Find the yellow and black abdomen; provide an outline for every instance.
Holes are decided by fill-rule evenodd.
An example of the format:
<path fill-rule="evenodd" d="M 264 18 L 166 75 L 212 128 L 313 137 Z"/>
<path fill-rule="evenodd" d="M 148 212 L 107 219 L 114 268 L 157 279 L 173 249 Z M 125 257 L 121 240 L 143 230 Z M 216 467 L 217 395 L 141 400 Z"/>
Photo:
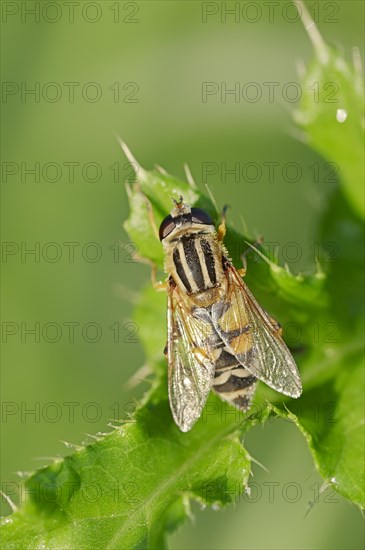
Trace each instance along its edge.
<path fill-rule="evenodd" d="M 257 378 L 250 373 L 237 359 L 236 357 L 223 348 L 222 348 L 215 365 L 215 376 L 212 385 L 213 391 L 218 394 L 220 398 L 239 409 L 245 411 L 249 409 L 253 395 L 255 391 Z M 251 354 L 249 350 L 248 355 Z"/>

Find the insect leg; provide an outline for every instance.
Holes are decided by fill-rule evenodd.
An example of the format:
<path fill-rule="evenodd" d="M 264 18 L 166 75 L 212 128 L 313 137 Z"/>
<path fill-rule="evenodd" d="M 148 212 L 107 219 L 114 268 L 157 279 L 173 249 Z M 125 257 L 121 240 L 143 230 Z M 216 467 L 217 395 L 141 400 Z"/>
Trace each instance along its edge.
<path fill-rule="evenodd" d="M 168 284 L 168 282 L 158 281 L 156 279 L 157 272 L 157 268 L 156 264 L 152 263 L 151 266 L 151 280 L 153 288 L 158 291 L 163 291 L 167 290 Z"/>
<path fill-rule="evenodd" d="M 151 277 L 152 285 L 157 291 L 161 291 L 166 290 L 168 285 L 166 282 L 158 281 L 156 279 L 157 272 L 157 268 L 156 264 L 144 259 L 140 259 L 143 261 L 151 265 Z M 144 195 L 143 196 L 147 206 L 148 214 L 148 218 L 153 231 L 157 239 L 159 239 L 159 232 L 154 218 L 153 213 L 152 205 L 149 199 Z"/>
<path fill-rule="evenodd" d="M 157 239 L 159 239 L 159 233 L 153 214 L 153 210 L 152 205 L 149 199 L 144 195 L 143 196 L 147 206 L 148 214 L 148 218 L 154 234 Z"/>
<path fill-rule="evenodd" d="M 245 258 L 242 258 L 242 259 L 244 266 L 244 267 L 237 270 L 240 276 L 243 277 L 246 275 L 247 269 L 247 263 Z"/>
<path fill-rule="evenodd" d="M 221 216 L 221 222 L 218 228 L 218 232 L 217 230 L 218 235 L 218 239 L 221 243 L 222 242 L 226 234 L 226 213 L 229 206 L 228 205 L 224 205 L 222 209 Z"/>
<path fill-rule="evenodd" d="M 247 269 L 247 261 L 246 257 L 249 251 L 250 252 L 251 251 L 251 247 L 249 247 L 242 253 L 241 258 L 243 268 L 239 269 L 239 273 L 242 277 L 245 276 Z M 259 237 L 259 238 L 255 240 L 252 244 L 253 247 L 261 246 L 262 245 L 264 241 L 263 237 Z"/>

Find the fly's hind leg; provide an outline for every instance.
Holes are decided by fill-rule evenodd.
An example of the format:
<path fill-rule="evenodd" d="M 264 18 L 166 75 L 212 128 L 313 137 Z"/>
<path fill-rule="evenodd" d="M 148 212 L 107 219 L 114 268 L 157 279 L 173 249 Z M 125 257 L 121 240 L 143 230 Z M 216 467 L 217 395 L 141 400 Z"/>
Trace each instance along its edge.
<path fill-rule="evenodd" d="M 169 285 L 170 284 L 166 281 L 157 281 L 157 268 L 156 264 L 152 263 L 151 264 L 151 280 L 153 288 L 158 291 L 166 291 Z"/>
<path fill-rule="evenodd" d="M 238 270 L 241 276 L 244 277 L 247 271 L 247 260 L 246 256 L 252 249 L 251 247 L 247 247 L 245 251 L 242 253 L 241 257 L 242 265 L 243 267 Z M 263 237 L 260 237 L 253 242 L 255 243 L 252 243 L 252 247 L 260 246 L 262 245 L 264 241 Z"/>

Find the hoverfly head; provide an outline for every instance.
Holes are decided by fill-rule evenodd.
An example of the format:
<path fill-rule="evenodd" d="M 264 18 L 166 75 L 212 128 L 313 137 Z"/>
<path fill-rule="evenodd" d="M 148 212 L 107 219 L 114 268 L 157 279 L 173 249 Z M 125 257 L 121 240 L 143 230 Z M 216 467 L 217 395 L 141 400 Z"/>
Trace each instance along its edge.
<path fill-rule="evenodd" d="M 191 207 L 183 203 L 183 196 L 180 196 L 179 201 L 173 199 L 175 206 L 167 217 L 164 218 L 160 226 L 159 235 L 161 241 L 172 233 L 175 228 L 184 229 L 190 228 L 194 225 L 206 225 L 215 226 L 209 214 L 199 208 Z"/>

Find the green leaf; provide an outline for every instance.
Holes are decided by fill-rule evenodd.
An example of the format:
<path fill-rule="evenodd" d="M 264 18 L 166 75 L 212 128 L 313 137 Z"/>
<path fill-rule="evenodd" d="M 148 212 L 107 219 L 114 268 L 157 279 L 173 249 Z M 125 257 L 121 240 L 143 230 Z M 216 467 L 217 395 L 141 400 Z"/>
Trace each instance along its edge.
<path fill-rule="evenodd" d="M 35 473 L 25 484 L 26 502 L 19 510 L 3 522 L 3 539 L 6 548 L 57 548 L 71 546 L 75 548 L 95 547 L 112 548 L 164 548 L 166 533 L 173 529 L 187 517 L 189 499 L 193 498 L 204 504 L 222 506 L 232 502 L 243 490 L 248 481 L 250 470 L 249 458 L 239 439 L 253 424 L 264 421 L 272 408 L 267 402 L 275 403 L 274 412 L 289 415 L 306 435 L 319 469 L 326 479 L 336 478 L 340 492 L 360 505 L 363 500 L 360 488 L 360 478 L 355 474 L 361 457 L 359 451 L 360 405 L 357 392 L 361 390 L 360 381 L 345 370 L 352 385 L 346 388 L 344 374 L 337 380 L 335 376 L 341 368 L 341 356 L 336 363 L 336 369 L 318 368 L 321 359 L 297 358 L 305 380 L 310 382 L 298 404 L 302 409 L 303 415 L 295 414 L 294 401 L 282 397 L 260 383 L 251 415 L 232 414 L 232 409 L 211 394 L 200 419 L 191 432 L 183 435 L 173 423 L 167 399 L 166 361 L 161 361 L 166 332 L 165 309 L 166 297 L 148 287 L 142 294 L 135 315 L 150 364 L 155 366 L 158 374 L 156 387 L 129 423 L 60 461 Z M 314 311 L 325 318 L 328 299 L 325 276 L 320 273 L 309 276 L 296 276 L 269 260 L 259 248 L 259 261 L 253 262 L 249 269 L 250 284 L 277 303 L 277 311 L 295 311 L 295 319 L 310 322 Z M 168 212 L 162 212 L 163 205 L 169 205 L 171 196 L 187 192 L 186 184 L 162 175 L 158 195 L 154 198 L 150 179 L 147 175 L 131 189 L 131 218 L 136 222 L 127 224 L 141 249 L 144 242 L 137 234 L 140 230 L 147 239 L 156 239 L 145 218 L 140 218 L 141 230 L 137 222 L 139 205 L 145 204 L 157 222 Z M 341 422 L 330 430 L 325 422 L 310 422 L 313 403 L 325 404 L 330 396 L 341 411 Z M 245 239 L 229 229 L 228 238 L 236 254 Z M 198 204 L 209 204 L 208 200 L 193 190 L 191 197 Z M 151 261 L 158 257 L 149 245 L 146 249 Z M 328 348 L 323 347 L 319 356 L 327 355 Z M 348 419 L 355 429 L 350 431 Z M 355 406 L 350 411 L 349 402 Z"/>
<path fill-rule="evenodd" d="M 304 7 L 304 19 L 316 48 L 316 59 L 307 73 L 303 87 L 306 91 L 296 117 L 312 146 L 340 168 L 341 186 L 328 201 L 328 210 L 318 223 L 319 237 L 338 245 L 339 260 L 318 267 L 316 273 L 295 275 L 266 256 L 264 244 L 251 247 L 253 240 L 247 235 L 240 235 L 229 227 L 225 242 L 236 266 L 240 267 L 240 258 L 245 249 L 248 263 L 247 283 L 264 307 L 283 323 L 296 322 L 302 330 L 294 352 L 303 380 L 303 396 L 298 400 L 288 399 L 259 383 L 251 413 L 243 415 L 211 394 L 200 418 L 190 433 L 181 433 L 173 422 L 167 398 L 166 362 L 162 354 L 166 338 L 165 297 L 148 287 L 141 293 L 134 318 L 138 324 L 148 363 L 154 370 L 154 386 L 142 404 L 130 419 L 112 432 L 81 448 L 69 456 L 35 472 L 25 483 L 25 501 L 16 512 L 2 521 L 2 541 L 5 548 L 166 548 L 166 535 L 188 517 L 190 500 L 217 507 L 231 503 L 244 490 L 250 476 L 250 459 L 241 442 L 244 435 L 254 424 L 265 421 L 270 413 L 290 418 L 304 434 L 318 469 L 327 483 L 332 483 L 339 492 L 359 506 L 365 505 L 363 471 L 364 380 L 361 360 L 364 344 L 360 320 L 363 309 L 361 298 L 361 282 L 364 269 L 362 256 L 363 234 L 359 219 L 363 213 L 359 199 L 359 186 L 362 179 L 362 128 L 359 108 L 362 90 L 357 71 L 347 66 L 343 58 L 325 45 Z M 219 222 L 214 204 L 194 186 L 180 181 L 162 170 L 143 170 L 123 145 L 129 160 L 136 169 L 136 182 L 128 191 L 131 213 L 124 227 L 138 247 L 140 258 L 163 269 L 162 247 L 156 234 L 161 220 L 171 211 L 172 199 L 183 195 L 185 202 L 206 209 Z M 312 96 L 317 81 L 319 91 L 329 93 L 327 82 L 339 83 L 339 104 L 327 102 L 321 95 L 316 103 Z M 343 123 L 337 111 L 340 107 L 348 114 Z"/>
<path fill-rule="evenodd" d="M 332 357 L 332 363 L 338 361 L 336 377 L 333 377 L 305 392 L 299 403 L 288 403 L 286 408 L 276 408 L 277 414 L 291 419 L 300 428 L 307 440 L 315 460 L 316 466 L 325 480 L 333 485 L 336 490 L 363 509 L 365 505 L 363 455 L 365 441 L 364 426 L 364 365 L 362 354 L 356 353 L 348 353 L 340 358 Z"/>
<path fill-rule="evenodd" d="M 347 343 L 348 336 L 341 323 L 343 303 L 349 300 L 344 294 L 340 310 L 335 306 L 333 296 L 339 296 L 338 273 L 346 268 L 346 262 L 341 262 L 340 269 L 336 263 L 325 264 L 326 274 L 320 269 L 313 275 L 295 275 L 265 256 L 265 245 L 249 249 L 247 282 L 261 300 L 264 307 L 278 313 L 280 319 L 299 323 L 305 333 L 299 343 L 307 345 L 304 352 L 295 353 L 297 361 L 301 368 L 304 384 L 303 397 L 298 401 L 281 399 L 275 410 L 285 415 L 290 411 L 290 417 L 306 435 L 318 469 L 327 481 L 335 478 L 338 482 L 335 489 L 361 506 L 365 496 L 360 492 L 361 481 L 358 477 L 352 491 L 353 476 L 362 460 L 360 430 L 355 431 L 352 438 L 343 438 L 341 443 L 338 439 L 338 434 L 346 432 L 349 415 L 345 414 L 340 418 L 335 431 L 325 422 L 327 407 L 343 408 L 344 396 L 342 374 L 345 365 L 352 364 L 354 357 L 362 348 L 359 327 L 353 334 L 354 346 Z M 350 211 L 346 221 L 339 219 L 337 224 L 332 209 L 328 211 L 322 233 L 325 239 L 340 239 L 343 246 L 349 245 L 349 239 L 361 238 L 356 219 Z M 228 226 L 225 243 L 235 263 L 239 265 L 244 241 L 253 241 L 245 236 L 241 236 Z M 148 289 L 143 294 L 135 316 L 138 323 L 148 320 L 148 305 L 161 313 L 163 305 L 161 298 L 154 298 Z M 254 410 L 259 410 L 259 420 L 267 415 L 267 402 L 277 403 L 278 393 L 260 384 L 255 398 Z M 147 323 L 145 341 L 150 357 L 157 358 L 164 344 L 164 338 L 157 335 L 156 326 L 151 330 L 155 337 L 149 339 L 148 332 L 152 324 Z M 361 380 L 352 386 L 354 403 L 359 403 L 363 392 Z M 360 406 L 356 406 L 352 415 L 360 427 L 362 420 Z M 319 409 L 323 418 L 311 424 L 309 420 Z M 133 191 L 141 194 L 145 192 L 143 180 Z M 326 328 L 325 335 L 318 336 L 316 331 L 319 326 Z M 338 460 L 334 462 L 335 451 L 344 457 L 342 462 Z M 170 194 L 169 185 L 164 182 L 165 193 Z M 343 285 L 353 294 L 352 285 Z M 325 345 L 313 346 L 321 339 Z M 160 195 L 160 203 L 166 204 L 166 200 Z M 330 391 L 335 384 L 336 391 Z M 338 211 L 343 214 L 344 207 Z M 184 189 L 182 183 L 178 189 Z M 351 229 L 344 232 L 344 227 Z M 328 439 L 323 436 L 326 431 Z M 360 263 L 356 257 L 358 268 Z"/>
<path fill-rule="evenodd" d="M 355 213 L 363 219 L 365 211 L 363 196 L 364 166 L 364 143 L 363 139 L 364 131 L 364 88 L 359 50 L 354 50 L 354 62 L 353 66 L 347 63 L 342 53 L 328 46 L 324 41 L 305 7 L 304 3 L 299 1 L 304 25 L 315 48 L 315 58 L 308 68 L 304 76 L 302 84 L 303 93 L 299 108 L 295 114 L 295 120 L 303 128 L 308 143 L 327 159 L 332 161 L 335 167 L 339 167 L 339 175 L 344 192 Z"/>
<path fill-rule="evenodd" d="M 134 312 L 134 320 L 139 328 L 139 337 L 148 358 L 149 365 L 161 367 L 161 360 L 167 337 L 166 331 L 163 325 L 166 319 L 166 315 L 167 301 L 166 292 L 157 292 L 150 284 L 141 291 L 139 299 Z M 161 322 L 156 322 L 156 319 L 161 320 Z M 163 365 L 164 371 L 167 365 Z"/>
<path fill-rule="evenodd" d="M 250 461 L 238 437 L 240 425 L 230 415 L 222 422 L 216 398 L 212 396 L 201 419 L 189 434 L 182 434 L 172 421 L 164 386 L 154 390 L 145 404 L 136 413 L 133 420 L 61 461 L 40 470 L 27 480 L 25 487 L 26 502 L 19 511 L 3 521 L 2 540 L 4 548 L 161 548 L 165 529 L 171 530 L 187 516 L 190 498 L 204 504 L 222 506 L 231 502 L 243 491 L 250 474 Z"/>
<path fill-rule="evenodd" d="M 327 266 L 327 283 L 328 293 L 334 298 L 328 302 L 331 315 L 338 322 L 342 332 L 348 332 L 350 338 L 359 318 L 363 318 L 364 308 L 364 256 L 363 252 L 364 244 L 364 232 L 362 223 L 353 213 L 349 204 L 341 189 L 336 189 L 329 198 L 328 205 L 320 225 L 320 240 L 329 244 L 334 253 Z M 335 217 L 332 213 L 337 212 Z"/>

